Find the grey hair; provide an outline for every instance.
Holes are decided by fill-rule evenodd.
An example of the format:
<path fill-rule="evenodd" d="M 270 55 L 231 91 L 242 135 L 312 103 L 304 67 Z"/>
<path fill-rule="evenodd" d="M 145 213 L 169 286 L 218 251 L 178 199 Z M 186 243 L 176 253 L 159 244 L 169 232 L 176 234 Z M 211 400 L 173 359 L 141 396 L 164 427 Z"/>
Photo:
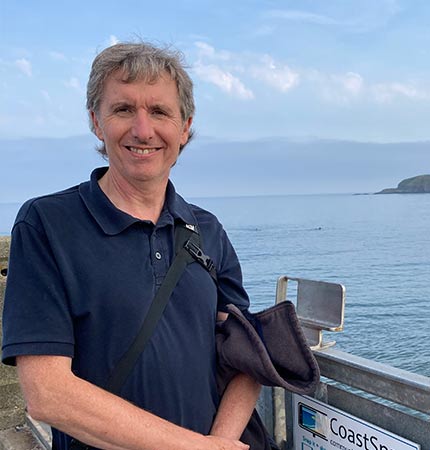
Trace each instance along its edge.
<path fill-rule="evenodd" d="M 184 124 L 189 118 L 194 116 L 195 108 L 193 93 L 193 83 L 185 69 L 183 54 L 179 51 L 168 48 L 160 48 L 148 43 L 141 42 L 137 43 L 119 43 L 105 49 L 97 55 L 93 62 L 87 86 L 87 100 L 86 105 L 90 118 L 90 130 L 95 133 L 94 125 L 91 119 L 91 112 L 98 113 L 104 90 L 105 82 L 113 73 L 118 71 L 122 72 L 124 82 L 129 83 L 140 80 L 150 83 L 156 82 L 160 77 L 167 73 L 170 78 L 176 83 L 181 117 Z M 97 150 L 105 157 L 107 156 L 106 149 L 103 143 Z M 181 146 L 180 152 L 185 146 L 191 139 L 194 131 L 190 130 L 187 143 Z"/>

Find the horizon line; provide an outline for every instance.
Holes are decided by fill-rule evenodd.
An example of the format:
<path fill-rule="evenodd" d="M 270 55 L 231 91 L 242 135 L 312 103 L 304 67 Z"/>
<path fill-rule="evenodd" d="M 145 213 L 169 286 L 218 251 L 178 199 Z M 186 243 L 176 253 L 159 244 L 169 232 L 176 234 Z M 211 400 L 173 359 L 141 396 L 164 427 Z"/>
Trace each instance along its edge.
<path fill-rule="evenodd" d="M 284 140 L 295 143 L 330 142 L 336 142 L 385 145 L 423 143 L 430 143 L 430 136 L 424 139 L 410 140 L 412 139 L 390 140 L 381 140 L 361 139 L 337 137 L 303 136 L 292 136 L 270 135 L 252 138 L 236 137 L 218 137 L 206 135 L 200 135 L 196 131 L 194 139 L 189 143 L 191 145 L 199 141 L 204 141 L 238 143 L 254 142 L 270 140 Z M 82 134 L 76 134 L 65 136 L 33 136 L 11 137 L 0 137 L 0 142 L 2 141 L 51 140 L 66 140 L 78 138 L 92 138 L 97 141 L 96 136 L 90 132 Z"/>

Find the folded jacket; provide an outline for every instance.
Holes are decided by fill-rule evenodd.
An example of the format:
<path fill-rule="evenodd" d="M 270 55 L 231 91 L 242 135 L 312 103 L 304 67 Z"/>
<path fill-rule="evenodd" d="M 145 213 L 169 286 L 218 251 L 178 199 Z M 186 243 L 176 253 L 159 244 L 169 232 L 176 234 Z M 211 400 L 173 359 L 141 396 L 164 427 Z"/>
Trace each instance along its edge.
<path fill-rule="evenodd" d="M 244 373 L 250 376 L 262 385 L 282 387 L 290 391 L 301 394 L 309 394 L 314 391 L 319 381 L 320 375 L 319 367 L 313 354 L 308 345 L 302 330 L 293 303 L 285 301 L 255 314 L 240 311 L 234 304 L 227 305 L 229 316 L 225 321 L 218 325 L 216 339 L 218 359 L 218 389 L 221 394 L 229 382 L 237 373 Z"/>

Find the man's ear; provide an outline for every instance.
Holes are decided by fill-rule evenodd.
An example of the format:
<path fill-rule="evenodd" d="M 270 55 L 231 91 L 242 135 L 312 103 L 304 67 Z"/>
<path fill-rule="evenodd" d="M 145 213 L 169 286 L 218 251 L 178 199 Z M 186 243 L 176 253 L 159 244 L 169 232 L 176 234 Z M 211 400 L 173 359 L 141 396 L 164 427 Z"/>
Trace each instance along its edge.
<path fill-rule="evenodd" d="M 102 141 L 104 141 L 103 133 L 96 113 L 92 110 L 91 109 L 90 114 L 91 120 L 93 125 L 96 136 Z"/>
<path fill-rule="evenodd" d="M 188 141 L 189 135 L 191 127 L 193 121 L 193 117 L 189 117 L 185 122 L 183 126 L 183 129 L 180 143 L 183 147 Z"/>

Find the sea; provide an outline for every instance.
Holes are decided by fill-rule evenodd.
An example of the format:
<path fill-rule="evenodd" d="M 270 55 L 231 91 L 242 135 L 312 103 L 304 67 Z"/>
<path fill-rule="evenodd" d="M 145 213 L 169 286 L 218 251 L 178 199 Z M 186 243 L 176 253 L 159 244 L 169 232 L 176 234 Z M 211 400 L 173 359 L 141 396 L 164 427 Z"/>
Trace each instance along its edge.
<path fill-rule="evenodd" d="M 355 195 L 351 194 L 332 194 L 213 198 L 193 198 L 188 200 L 215 213 L 225 228 L 237 252 L 242 268 L 244 283 L 250 298 L 252 311 L 259 311 L 274 304 L 277 279 L 284 274 L 291 277 L 340 283 L 345 286 L 346 296 L 344 331 L 334 333 L 325 332 L 326 340 L 336 340 L 336 348 L 353 354 L 430 377 L 430 194 Z M 19 204 L 0 204 L 0 234 L 9 235 Z"/>

